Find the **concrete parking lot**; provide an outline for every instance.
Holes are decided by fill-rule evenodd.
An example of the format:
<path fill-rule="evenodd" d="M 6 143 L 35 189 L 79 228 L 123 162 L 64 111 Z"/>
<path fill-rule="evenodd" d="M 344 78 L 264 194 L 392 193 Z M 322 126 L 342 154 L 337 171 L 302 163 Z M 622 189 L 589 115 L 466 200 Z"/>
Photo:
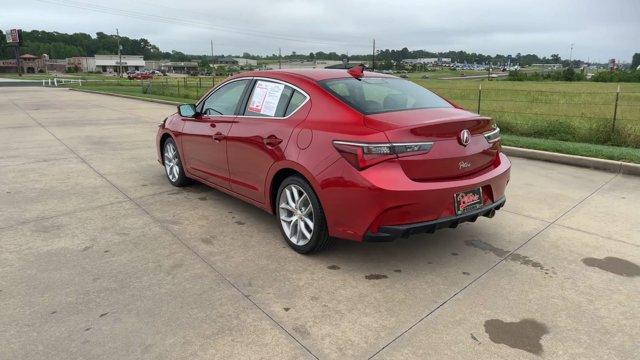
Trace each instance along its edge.
<path fill-rule="evenodd" d="M 271 215 L 201 184 L 179 189 L 170 186 L 155 158 L 155 126 L 175 107 L 64 89 L 0 88 L 0 213 L 0 359 L 195 359 L 199 358 L 446 359 L 624 359 L 637 358 L 640 347 L 640 178 L 543 162 L 514 158 L 506 207 L 493 218 L 434 233 L 377 245 L 338 241 L 325 252 L 311 256 L 298 255 L 286 246 Z"/>

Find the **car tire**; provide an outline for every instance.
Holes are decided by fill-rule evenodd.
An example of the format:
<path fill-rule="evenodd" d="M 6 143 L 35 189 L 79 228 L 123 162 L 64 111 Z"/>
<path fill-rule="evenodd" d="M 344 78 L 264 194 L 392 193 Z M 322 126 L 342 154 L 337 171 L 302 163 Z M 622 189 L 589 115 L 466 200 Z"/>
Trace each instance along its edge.
<path fill-rule="evenodd" d="M 165 173 L 169 181 L 173 186 L 182 187 L 189 183 L 189 179 L 187 178 L 182 165 L 178 148 L 175 142 L 172 138 L 168 138 L 163 144 L 163 162 L 165 169 Z"/>
<path fill-rule="evenodd" d="M 289 246 L 297 252 L 303 254 L 307 254 L 317 252 L 325 248 L 331 241 L 328 231 L 326 220 L 320 201 L 312 188 L 306 180 L 300 176 L 294 175 L 286 178 L 279 186 L 276 199 L 275 213 L 282 235 Z"/>

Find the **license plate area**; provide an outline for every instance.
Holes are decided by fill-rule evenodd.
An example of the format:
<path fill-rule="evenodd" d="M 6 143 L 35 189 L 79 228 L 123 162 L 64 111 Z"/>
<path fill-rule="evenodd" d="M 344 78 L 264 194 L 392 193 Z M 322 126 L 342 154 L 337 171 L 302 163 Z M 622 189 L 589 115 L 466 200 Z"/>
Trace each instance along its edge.
<path fill-rule="evenodd" d="M 456 214 L 458 215 L 481 208 L 483 204 L 482 188 L 476 188 L 474 189 L 465 191 L 454 194 L 454 201 Z"/>

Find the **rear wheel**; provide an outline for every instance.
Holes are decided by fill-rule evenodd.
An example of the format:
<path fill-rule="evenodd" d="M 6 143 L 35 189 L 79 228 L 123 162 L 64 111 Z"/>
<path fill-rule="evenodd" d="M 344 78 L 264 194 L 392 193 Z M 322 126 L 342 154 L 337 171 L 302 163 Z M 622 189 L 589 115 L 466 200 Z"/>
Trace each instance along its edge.
<path fill-rule="evenodd" d="M 181 187 L 187 185 L 188 179 L 186 176 L 182 165 L 177 147 L 173 139 L 169 138 L 163 143 L 163 160 L 167 177 L 171 184 L 177 187 Z"/>
<path fill-rule="evenodd" d="M 281 232 L 288 245 L 296 251 L 304 254 L 319 251 L 326 247 L 330 240 L 328 233 L 325 216 L 319 200 L 310 185 L 301 176 L 290 176 L 283 181 L 278 190 L 276 215 L 280 225 Z"/>

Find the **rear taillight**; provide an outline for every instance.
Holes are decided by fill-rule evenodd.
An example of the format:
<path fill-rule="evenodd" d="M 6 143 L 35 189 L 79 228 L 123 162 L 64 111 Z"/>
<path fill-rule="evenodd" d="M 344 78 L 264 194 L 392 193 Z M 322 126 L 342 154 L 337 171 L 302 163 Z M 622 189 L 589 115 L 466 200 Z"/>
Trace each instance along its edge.
<path fill-rule="evenodd" d="M 358 170 L 362 170 L 378 163 L 401 156 L 414 155 L 428 152 L 434 144 L 431 142 L 409 143 L 363 143 L 343 141 L 333 141 L 334 146 L 343 158 Z"/>
<path fill-rule="evenodd" d="M 494 125 L 492 130 L 488 132 L 483 133 L 483 134 L 485 138 L 489 143 L 493 143 L 499 141 L 501 138 L 500 129 L 496 126 Z"/>

